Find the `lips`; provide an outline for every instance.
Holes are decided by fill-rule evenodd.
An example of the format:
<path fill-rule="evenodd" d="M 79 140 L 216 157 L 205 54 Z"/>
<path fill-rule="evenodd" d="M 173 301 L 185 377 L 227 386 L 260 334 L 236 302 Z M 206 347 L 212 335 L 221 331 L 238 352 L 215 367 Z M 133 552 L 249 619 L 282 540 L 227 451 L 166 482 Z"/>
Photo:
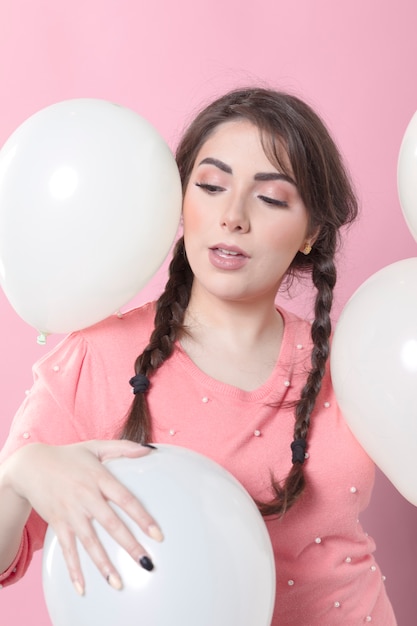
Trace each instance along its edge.
<path fill-rule="evenodd" d="M 224 258 L 231 257 L 241 256 L 249 259 L 249 255 L 243 250 L 236 246 L 232 246 L 224 244 L 217 244 L 209 249 L 220 255 L 226 257 Z"/>
<path fill-rule="evenodd" d="M 236 246 L 232 246 L 221 243 L 209 248 L 209 260 L 214 267 L 221 270 L 238 270 L 243 268 L 247 263 L 250 257 L 245 251 Z"/>

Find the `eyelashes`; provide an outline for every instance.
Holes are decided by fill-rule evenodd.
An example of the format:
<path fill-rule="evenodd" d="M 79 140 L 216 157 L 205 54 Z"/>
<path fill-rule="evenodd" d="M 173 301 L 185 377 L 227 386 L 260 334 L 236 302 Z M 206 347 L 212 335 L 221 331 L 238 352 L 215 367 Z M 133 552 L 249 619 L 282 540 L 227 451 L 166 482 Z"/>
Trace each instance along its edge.
<path fill-rule="evenodd" d="M 196 186 L 202 189 L 208 193 L 214 193 L 224 191 L 224 188 L 220 186 L 207 183 L 195 183 Z"/>
<path fill-rule="evenodd" d="M 210 183 L 196 182 L 195 185 L 196 187 L 200 188 L 208 194 L 211 195 L 225 191 L 225 188 L 219 185 L 211 184 Z M 260 194 L 256 197 L 266 204 L 273 207 L 288 208 L 288 202 L 271 197 Z"/>
<path fill-rule="evenodd" d="M 267 204 L 274 206 L 285 208 L 289 207 L 288 206 L 288 203 L 284 201 L 273 198 L 266 196 L 260 195 L 257 197 Z"/>

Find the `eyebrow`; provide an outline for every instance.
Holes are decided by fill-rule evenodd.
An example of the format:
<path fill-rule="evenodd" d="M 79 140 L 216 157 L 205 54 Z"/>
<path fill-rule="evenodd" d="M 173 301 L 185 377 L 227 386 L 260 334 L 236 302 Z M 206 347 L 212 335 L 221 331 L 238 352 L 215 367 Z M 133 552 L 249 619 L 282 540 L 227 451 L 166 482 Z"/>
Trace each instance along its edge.
<path fill-rule="evenodd" d="M 296 186 L 296 183 L 293 178 L 285 174 L 277 172 L 268 172 L 262 173 L 263 172 L 255 174 L 254 180 L 259 181 L 265 181 L 282 180 Z M 218 159 L 210 157 L 205 157 L 199 164 L 199 166 L 206 164 L 213 165 L 228 174 L 233 174 L 233 171 L 231 167 L 222 161 Z"/>
<path fill-rule="evenodd" d="M 258 181 L 283 180 L 295 186 L 296 186 L 295 180 L 289 176 L 285 174 L 277 172 L 272 172 L 268 173 L 259 173 L 255 174 L 254 179 Z"/>
<path fill-rule="evenodd" d="M 215 166 L 226 173 L 231 174 L 233 173 L 231 167 L 222 161 L 218 159 L 210 157 L 208 157 L 204 159 L 199 163 L 199 166 L 205 164 L 213 165 Z"/>

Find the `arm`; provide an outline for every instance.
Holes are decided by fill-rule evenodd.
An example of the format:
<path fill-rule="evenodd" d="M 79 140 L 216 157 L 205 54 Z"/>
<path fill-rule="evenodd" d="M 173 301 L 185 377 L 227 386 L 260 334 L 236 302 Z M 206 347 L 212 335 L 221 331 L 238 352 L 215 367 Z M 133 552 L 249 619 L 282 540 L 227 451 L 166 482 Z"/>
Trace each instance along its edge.
<path fill-rule="evenodd" d="M 22 541 L 23 531 L 31 511 L 30 503 L 25 499 L 17 495 L 10 483 L 7 473 L 7 467 L 5 463 L 0 466 L 0 501 L 1 505 L 0 526 L 0 573 L 5 572 L 15 559 Z"/>

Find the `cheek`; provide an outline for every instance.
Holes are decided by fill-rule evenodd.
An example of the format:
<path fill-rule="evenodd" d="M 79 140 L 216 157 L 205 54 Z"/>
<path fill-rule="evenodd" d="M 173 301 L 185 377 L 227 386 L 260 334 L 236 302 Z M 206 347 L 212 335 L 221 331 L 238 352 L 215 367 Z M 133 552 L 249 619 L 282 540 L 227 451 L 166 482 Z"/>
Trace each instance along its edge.
<path fill-rule="evenodd" d="M 185 237 L 190 232 L 192 232 L 198 229 L 199 219 L 197 215 L 191 211 L 187 211 L 186 209 L 183 209 L 183 231 Z"/>
<path fill-rule="evenodd" d="M 183 226 L 184 238 L 189 233 L 195 232 L 201 229 L 204 223 L 204 218 L 205 212 L 200 209 L 197 204 L 190 195 L 191 194 L 186 194 L 184 198 L 182 214 L 183 220 Z"/>
<path fill-rule="evenodd" d="M 295 251 L 294 255 L 305 241 L 307 232 L 307 225 L 301 224 L 281 223 L 277 225 L 275 224 L 268 229 L 264 229 L 264 240 L 270 249 L 274 249 L 278 251 L 286 251 L 291 254 Z"/>

